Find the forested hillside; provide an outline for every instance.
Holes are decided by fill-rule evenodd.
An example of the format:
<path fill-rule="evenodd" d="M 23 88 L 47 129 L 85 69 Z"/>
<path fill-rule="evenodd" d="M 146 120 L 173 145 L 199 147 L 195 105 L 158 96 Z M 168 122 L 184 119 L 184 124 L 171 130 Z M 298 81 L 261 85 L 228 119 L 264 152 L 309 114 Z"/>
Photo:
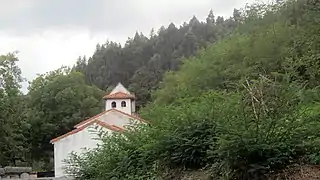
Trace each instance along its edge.
<path fill-rule="evenodd" d="M 172 71 L 165 74 L 159 89 L 154 92 L 150 103 L 140 111 L 142 117 L 151 121 L 151 126 L 138 126 L 122 135 L 117 134 L 111 137 L 106 137 L 102 147 L 81 156 L 70 158 L 68 172 L 82 179 L 242 179 L 319 179 L 319 169 L 315 168 L 314 172 L 289 169 L 292 165 L 305 167 L 320 163 L 319 149 L 320 107 L 320 2 L 315 0 L 290 0 L 288 1 L 278 1 L 273 5 L 258 4 L 245 8 L 240 14 L 240 24 L 233 33 L 208 46 L 189 58 L 184 58 L 178 71 Z"/>
<path fill-rule="evenodd" d="M 235 9 L 231 18 L 225 20 L 221 16 L 215 17 L 211 10 L 205 22 L 201 22 L 194 16 L 189 22 L 185 22 L 182 26 L 178 27 L 172 23 L 167 27 L 162 26 L 157 32 L 151 30 L 149 37 L 137 32 L 134 37 L 129 39 L 122 48 L 120 44 L 113 42 L 106 42 L 105 44 L 97 45 L 96 50 L 92 57 L 88 58 L 84 57 L 80 57 L 75 65 L 74 69 L 83 73 L 87 82 L 92 85 L 95 85 L 101 89 L 106 90 L 113 87 L 120 81 L 133 92 L 135 92 L 138 99 L 138 106 L 145 105 L 150 99 L 151 91 L 155 90 L 162 79 L 164 73 L 171 70 L 175 71 L 180 67 L 182 57 L 189 57 L 195 54 L 198 49 L 205 48 L 208 44 L 216 42 L 219 39 L 229 34 L 234 30 L 239 22 L 240 15 L 239 11 Z"/>
<path fill-rule="evenodd" d="M 221 17 L 215 17 L 214 12 L 210 12 L 205 22 L 201 22 L 194 17 L 180 27 L 170 24 L 166 29 L 163 25 L 156 33 L 153 29 L 149 36 L 138 33 L 123 46 L 113 41 L 97 45 L 95 53 L 90 57 L 80 57 L 73 67 L 64 67 L 39 76 L 30 83 L 28 94 L 22 95 L 19 84 L 23 81 L 20 69 L 17 65 L 18 54 L 12 53 L 0 56 L 0 166 L 13 165 L 31 165 L 36 170 L 52 170 L 52 157 L 53 147 L 49 142 L 52 138 L 65 133 L 72 129 L 73 125 L 102 111 L 103 103 L 101 97 L 120 81 L 137 95 L 140 115 L 151 122 L 149 126 L 132 127 L 134 131 L 124 132 L 122 137 L 118 134 L 104 139 L 104 145 L 96 151 L 71 159 L 68 171 L 81 179 L 182 179 L 185 173 L 194 172 L 199 173 L 202 179 L 265 179 L 281 173 L 285 169 L 293 164 L 304 165 L 320 164 L 320 130 L 320 33 L 320 3 L 316 0 L 281 0 L 272 5 L 257 4 L 233 11 L 233 16 L 226 20 Z"/>
<path fill-rule="evenodd" d="M 0 166 L 33 166 L 34 170 L 52 170 L 53 164 L 51 161 L 53 157 L 53 146 L 49 143 L 52 138 L 65 133 L 73 129 L 73 125 L 100 112 L 103 104 L 101 98 L 104 94 L 99 88 L 87 85 L 82 74 L 78 72 L 71 72 L 69 68 L 64 67 L 54 71 L 39 76 L 29 85 L 29 91 L 27 95 L 23 95 L 19 89 L 20 87 L 19 83 L 23 80 L 20 69 L 16 64 L 18 60 L 16 53 L 8 53 L 10 54 L 0 56 L 0 125 Z"/>
<path fill-rule="evenodd" d="M 200 49 L 230 34 L 239 24 L 240 12 L 235 9 L 232 17 L 225 19 L 219 16 L 215 17 L 211 10 L 205 22 L 201 22 L 195 17 L 178 28 L 172 22 L 167 28 L 161 27 L 156 33 L 154 29 L 147 36 L 137 32 L 134 37 L 130 38 L 123 47 L 119 43 L 113 42 L 97 45 L 95 53 L 90 58 L 80 57 L 73 67 L 63 67 L 41 75 L 30 82 L 27 95 L 23 95 L 20 90 L 20 83 L 24 80 L 21 75 L 21 71 L 17 64 L 19 60 L 17 53 L 11 53 L 1 56 L 0 67 L 0 96 L 1 100 L 0 111 L 1 128 L 0 151 L 0 166 L 13 165 L 32 165 L 35 170 L 51 170 L 53 166 L 52 160 L 53 156 L 53 146 L 49 143 L 51 139 L 67 132 L 73 129 L 73 125 L 95 115 L 103 110 L 102 96 L 111 88 L 119 82 L 122 83 L 135 93 L 138 98 L 137 106 L 143 106 L 150 100 L 152 91 L 157 88 L 165 72 L 178 69 L 184 57 L 189 57 L 193 55 Z"/>

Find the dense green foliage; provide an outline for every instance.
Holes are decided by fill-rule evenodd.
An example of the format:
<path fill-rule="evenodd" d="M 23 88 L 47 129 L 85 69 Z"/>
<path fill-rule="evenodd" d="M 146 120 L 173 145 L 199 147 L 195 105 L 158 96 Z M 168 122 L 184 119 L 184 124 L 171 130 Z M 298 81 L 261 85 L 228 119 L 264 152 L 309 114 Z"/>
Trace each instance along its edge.
<path fill-rule="evenodd" d="M 21 95 L 19 83 L 22 81 L 20 68 L 15 64 L 18 60 L 15 54 L 9 54 L 5 56 L 1 56 L 0 66 L 1 70 L 0 75 L 0 96 L 1 100 L 0 109 L 1 132 L 0 147 L 0 166 L 13 165 L 32 165 L 37 170 L 51 170 L 53 164 L 50 162 L 52 158 L 53 147 L 50 143 L 51 139 L 67 132 L 71 130 L 75 124 L 102 111 L 103 104 L 101 99 L 103 92 L 96 87 L 90 86 L 85 83 L 84 76 L 80 73 L 71 71 L 67 68 L 62 68 L 39 76 L 29 85 L 29 93 L 26 95 Z"/>
<path fill-rule="evenodd" d="M 69 171 L 80 179 L 175 179 L 170 172 L 176 169 L 195 169 L 206 168 L 215 179 L 223 178 L 230 179 L 261 179 L 267 174 L 281 169 L 292 163 L 319 163 L 319 152 L 320 84 L 320 60 L 319 35 L 320 29 L 319 2 L 314 0 L 280 1 L 273 5 L 258 4 L 246 8 L 239 18 L 242 23 L 232 35 L 224 38 L 200 51 L 196 55 L 185 60 L 179 71 L 166 73 L 160 88 L 153 95 L 153 101 L 141 110 L 141 116 L 151 121 L 152 126 L 142 127 L 138 126 L 136 130 L 105 138 L 103 146 L 93 151 L 71 159 Z"/>
<path fill-rule="evenodd" d="M 117 43 L 111 42 L 107 42 L 101 45 L 97 45 L 96 50 L 92 57 L 88 58 L 84 57 L 80 57 L 73 68 L 83 73 L 88 83 L 95 85 L 101 89 L 104 90 L 116 85 L 119 81 L 136 94 L 138 107 L 145 105 L 150 99 L 151 92 L 157 88 L 159 83 L 162 79 L 163 74 L 170 70 L 176 70 L 180 67 L 182 57 L 189 57 L 195 54 L 197 50 L 205 47 L 209 44 L 215 42 L 222 37 L 226 36 L 235 29 L 238 23 L 239 11 L 235 9 L 233 16 L 225 20 L 221 17 L 215 17 L 211 10 L 205 22 L 201 22 L 194 16 L 188 23 L 184 23 L 181 27 L 176 27 L 172 22 L 166 29 L 163 25 L 158 31 L 157 34 L 152 30 L 149 38 L 142 34 L 136 33 L 134 37 L 129 39 L 123 47 Z"/>
<path fill-rule="evenodd" d="M 103 92 L 97 88 L 86 84 L 82 74 L 77 72 L 72 72 L 66 68 L 62 68 L 43 75 L 39 75 L 35 80 L 33 80 L 29 87 L 29 92 L 27 96 L 27 117 L 30 128 L 27 135 L 29 139 L 29 143 L 31 144 L 31 157 L 33 161 L 38 161 L 43 159 L 48 163 L 52 155 L 52 150 L 53 146 L 49 143 L 51 139 L 72 130 L 74 125 L 97 114 L 103 110 L 103 105 L 101 97 L 103 96 Z M 48 167 L 44 167 L 42 168 L 52 169 Z"/>
<path fill-rule="evenodd" d="M 185 23 L 179 29 L 172 23 L 166 28 L 162 26 L 156 34 L 152 29 L 149 38 L 137 32 L 134 37 L 129 39 L 123 48 L 116 42 L 107 42 L 102 45 L 97 45 L 95 53 L 90 58 L 80 57 L 73 68 L 62 68 L 40 75 L 30 83 L 28 95 L 23 95 L 19 89 L 22 81 L 20 69 L 15 63 L 18 59 L 15 54 L 9 54 L 1 57 L 0 71 L 1 83 L 1 107 L 0 111 L 1 121 L 1 155 L 0 166 L 11 165 L 18 162 L 22 165 L 32 165 L 35 170 L 52 170 L 52 146 L 48 141 L 72 129 L 74 124 L 96 114 L 102 110 L 102 95 L 120 81 L 138 95 L 138 106 L 144 105 L 150 98 L 150 93 L 158 87 L 164 73 L 169 70 L 177 70 L 181 62 L 181 58 L 194 55 L 197 50 L 225 36 L 234 30 L 238 23 L 237 19 L 239 12 L 235 9 L 234 16 L 225 20 L 221 17 L 215 18 L 211 10 L 205 22 L 201 22 L 194 16 L 189 23 Z"/>
<path fill-rule="evenodd" d="M 18 60 L 15 53 L 11 53 L 9 54 L 0 56 L 0 165 L 6 165 L 11 164 L 15 165 L 21 162 L 25 161 L 25 155 L 28 151 L 28 147 L 26 144 L 26 140 L 23 134 L 22 127 L 26 127 L 25 116 L 23 111 L 24 107 L 24 98 L 21 93 L 19 89 L 20 87 L 19 83 L 23 80 L 21 76 L 21 72 L 19 68 L 16 64 Z"/>
<path fill-rule="evenodd" d="M 150 98 L 150 93 L 158 87 L 164 73 L 169 70 L 177 70 L 181 63 L 182 57 L 188 57 L 194 55 L 198 49 L 205 47 L 232 32 L 239 23 L 239 12 L 235 9 L 233 16 L 226 20 L 222 17 L 215 17 L 211 10 L 205 22 L 201 22 L 195 17 L 178 28 L 172 22 L 167 28 L 161 27 L 156 34 L 152 29 L 149 38 L 140 33 L 136 33 L 134 37 L 129 39 L 122 48 L 118 43 L 108 41 L 104 44 L 96 46 L 96 51 L 90 58 L 80 57 L 73 68 L 62 68 L 40 75 L 30 83 L 28 95 L 23 95 L 19 89 L 22 81 L 20 69 L 15 63 L 18 59 L 15 54 L 9 54 L 1 57 L 0 71 L 1 82 L 6 81 L 7 85 L 1 83 L 1 106 L 0 110 L 1 124 L 1 154 L 0 166 L 17 164 L 24 165 L 32 165 L 35 170 L 52 170 L 52 157 L 53 149 L 50 140 L 72 129 L 74 124 L 96 114 L 102 110 L 102 95 L 120 81 L 138 95 L 138 106 L 143 106 Z"/>
<path fill-rule="evenodd" d="M 152 31 L 149 38 L 138 33 L 122 47 L 118 43 L 110 42 L 97 46 L 96 51 L 91 58 L 80 57 L 72 69 L 62 68 L 39 76 L 30 83 L 28 95 L 21 95 L 19 83 L 23 81 L 20 70 L 16 63 L 18 59 L 14 53 L 0 56 L 0 166 L 13 165 L 32 165 L 35 170 L 52 169 L 52 146 L 50 140 L 72 129 L 75 124 L 102 111 L 102 103 L 101 98 L 105 91 L 120 81 L 137 94 L 141 117 L 152 122 L 150 126 L 134 126 L 125 133 L 103 138 L 103 146 L 82 156 L 74 156 L 67 171 L 81 179 L 177 179 L 174 174 L 175 170 L 206 169 L 215 178 L 261 179 L 265 174 L 279 170 L 292 163 L 320 163 L 319 119 L 320 115 L 320 3 L 315 0 L 290 0 L 286 2 L 280 1 L 273 5 L 256 4 L 241 10 L 234 10 L 233 17 L 225 20 L 221 17 L 215 18 L 211 10 L 205 22 L 200 22 L 194 17 L 187 23 L 178 28 L 172 23 L 167 28 L 161 27 L 157 34 Z"/>

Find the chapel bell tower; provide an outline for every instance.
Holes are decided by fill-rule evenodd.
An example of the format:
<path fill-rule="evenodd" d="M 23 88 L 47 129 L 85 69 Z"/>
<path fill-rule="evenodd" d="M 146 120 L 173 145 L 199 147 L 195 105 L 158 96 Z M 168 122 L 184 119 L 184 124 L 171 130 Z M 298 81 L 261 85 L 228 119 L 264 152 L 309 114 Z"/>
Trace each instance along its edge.
<path fill-rule="evenodd" d="M 105 95 L 103 98 L 105 101 L 105 110 L 115 109 L 131 115 L 135 112 L 135 96 L 128 91 L 121 83 L 118 83 L 116 87 L 112 90 L 110 94 Z"/>

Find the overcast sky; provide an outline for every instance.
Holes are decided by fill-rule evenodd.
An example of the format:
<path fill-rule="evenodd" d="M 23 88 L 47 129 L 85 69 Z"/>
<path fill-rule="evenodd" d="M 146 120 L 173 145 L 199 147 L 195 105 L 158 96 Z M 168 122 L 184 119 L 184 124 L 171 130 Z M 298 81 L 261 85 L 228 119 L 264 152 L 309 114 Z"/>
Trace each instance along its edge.
<path fill-rule="evenodd" d="M 162 25 L 167 26 L 171 21 L 178 25 L 189 20 L 194 14 L 199 20 L 204 20 L 208 14 L 209 10 L 212 9 L 216 16 L 221 15 L 228 17 L 232 14 L 234 8 L 244 7 L 246 3 L 250 4 L 256 0 L 0 0 L 0 54 L 5 54 L 9 52 L 19 51 L 18 55 L 20 59 L 19 65 L 23 72 L 23 76 L 30 81 L 39 73 L 43 73 L 58 68 L 62 65 L 70 65 L 74 64 L 78 56 L 86 55 L 91 56 L 97 43 L 103 43 L 108 40 L 124 43 L 127 38 L 133 36 L 136 31 L 141 31 L 147 36 L 152 28 L 158 29 Z"/>

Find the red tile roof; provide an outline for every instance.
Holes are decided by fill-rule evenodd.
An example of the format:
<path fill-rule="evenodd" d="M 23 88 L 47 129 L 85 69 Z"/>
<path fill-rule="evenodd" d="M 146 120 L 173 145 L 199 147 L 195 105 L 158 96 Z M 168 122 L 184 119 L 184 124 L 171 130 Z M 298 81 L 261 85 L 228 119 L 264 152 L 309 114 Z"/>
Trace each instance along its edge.
<path fill-rule="evenodd" d="M 149 123 L 149 122 L 143 119 L 136 114 L 132 115 L 129 114 L 116 109 L 110 109 L 112 110 L 120 113 L 124 115 L 128 116 L 132 118 L 140 121 L 141 122 L 145 123 Z"/>
<path fill-rule="evenodd" d="M 90 122 L 79 128 L 73 130 L 69 132 L 58 137 L 51 140 L 50 143 L 55 143 L 53 142 L 59 141 L 59 140 L 74 134 L 79 132 L 83 130 L 87 127 L 95 123 L 103 127 L 116 132 L 121 132 L 125 129 L 123 129 L 117 126 L 108 124 L 104 122 L 102 122 L 98 120 L 93 120 L 95 121 Z"/>
<path fill-rule="evenodd" d="M 110 109 L 111 110 L 104 111 L 86 120 L 82 121 L 74 126 L 76 128 L 77 128 L 82 125 L 88 122 L 90 122 L 90 121 L 95 119 L 99 117 L 104 114 L 105 114 L 110 111 L 112 110 Z"/>
<path fill-rule="evenodd" d="M 81 131 L 87 127 L 95 123 L 98 124 L 103 127 L 117 132 L 122 132 L 124 129 L 120 127 L 113 125 L 108 124 L 104 122 L 97 120 L 96 118 L 100 117 L 102 115 L 107 113 L 111 111 L 117 112 L 130 117 L 144 123 L 150 123 L 136 115 L 131 115 L 123 112 L 116 109 L 111 109 L 109 110 L 108 110 L 98 114 L 97 115 L 90 118 L 81 122 L 74 126 L 76 129 L 73 130 L 69 132 L 51 140 L 50 143 L 53 143 L 68 136 L 76 133 Z M 81 126 L 82 125 L 84 126 Z"/>
<path fill-rule="evenodd" d="M 117 93 L 109 94 L 104 96 L 103 99 L 135 99 L 135 96 L 134 95 L 121 92 L 115 92 Z"/>

